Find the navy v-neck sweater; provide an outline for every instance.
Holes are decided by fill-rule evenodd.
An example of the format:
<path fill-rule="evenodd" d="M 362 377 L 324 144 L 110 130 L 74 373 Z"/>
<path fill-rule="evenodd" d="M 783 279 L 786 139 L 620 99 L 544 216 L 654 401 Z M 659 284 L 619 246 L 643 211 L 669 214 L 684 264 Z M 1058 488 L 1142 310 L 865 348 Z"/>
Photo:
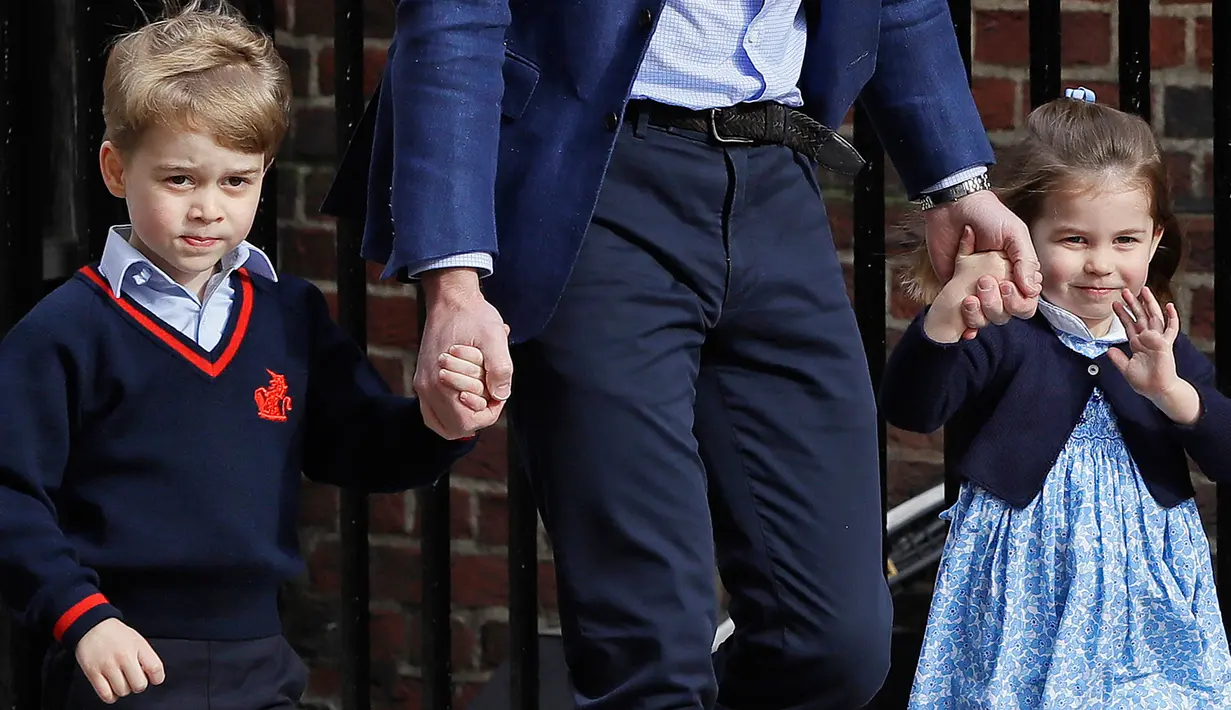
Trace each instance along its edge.
<path fill-rule="evenodd" d="M 1201 400 L 1202 416 L 1191 426 L 1178 426 L 1147 399 L 1136 393 L 1105 354 L 1093 359 L 1071 350 L 1059 339 L 1042 313 L 1029 320 L 1015 318 L 1005 325 L 982 328 L 975 339 L 944 345 L 931 340 L 922 329 L 926 311 L 916 317 L 892 352 L 881 383 L 881 412 L 890 425 L 927 434 L 946 424 L 960 409 L 972 430 L 960 432 L 956 464 L 957 476 L 979 485 L 1015 507 L 1023 507 L 1035 498 L 1078 421 L 1095 387 L 1102 389 L 1128 449 L 1151 495 L 1159 504 L 1169 508 L 1194 495 L 1186 455 L 1190 456 L 1206 476 L 1217 482 L 1231 481 L 1231 400 L 1216 390 L 1214 367 L 1181 333 L 1174 347 L 1178 375 L 1194 386 Z M 1127 343 L 1116 346 L 1131 356 Z"/>
<path fill-rule="evenodd" d="M 276 283 L 241 270 L 233 276 L 237 296 L 222 339 L 209 353 L 127 298 L 116 298 L 94 267 L 87 267 L 37 305 L 0 343 L 0 593 L 29 622 L 71 647 L 100 620 L 116 616 L 145 636 L 220 640 L 253 638 L 281 632 L 275 596 L 281 583 L 301 571 L 296 522 L 301 471 L 312 480 L 373 491 L 405 490 L 434 480 L 474 442 L 447 442 L 425 427 L 416 400 L 392 395 L 364 354 L 331 319 L 322 293 L 308 282 L 287 276 Z"/>

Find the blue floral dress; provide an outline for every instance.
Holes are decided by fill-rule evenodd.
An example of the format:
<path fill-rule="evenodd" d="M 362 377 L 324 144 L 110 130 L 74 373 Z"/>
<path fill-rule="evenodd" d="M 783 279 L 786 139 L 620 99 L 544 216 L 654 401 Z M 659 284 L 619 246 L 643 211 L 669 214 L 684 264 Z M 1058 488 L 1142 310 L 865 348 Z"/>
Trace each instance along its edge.
<path fill-rule="evenodd" d="M 1199 710 L 1231 708 L 1231 661 L 1216 594 L 1208 545 L 1194 499 L 1169 509 L 1159 506 L 1145 487 L 1101 391 L 1096 389 L 1037 497 L 1020 511 L 974 485 L 963 484 L 957 503 L 942 515 L 951 521 L 909 707 L 913 710 L 963 709 L 996 710 L 1120 709 Z M 1049 304 L 1044 313 L 1067 346 L 1092 358 L 1103 353 L 1111 343 L 1124 340 L 1122 327 L 1098 341 Z"/>

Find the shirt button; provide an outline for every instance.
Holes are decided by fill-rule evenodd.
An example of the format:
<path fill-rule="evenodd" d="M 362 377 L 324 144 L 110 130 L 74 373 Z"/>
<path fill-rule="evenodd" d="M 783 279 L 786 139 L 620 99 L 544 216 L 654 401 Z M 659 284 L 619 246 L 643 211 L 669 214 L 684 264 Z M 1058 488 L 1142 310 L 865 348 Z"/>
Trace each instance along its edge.
<path fill-rule="evenodd" d="M 1088 375 L 1094 376 L 1098 375 L 1100 370 L 1099 366 L 1096 364 L 1090 364 L 1087 369 Z"/>
<path fill-rule="evenodd" d="M 614 112 L 609 112 L 605 118 L 605 125 L 608 130 L 614 131 L 620 126 L 620 117 L 618 113 Z"/>
<path fill-rule="evenodd" d="M 648 9 L 644 9 L 638 16 L 638 24 L 643 29 L 649 29 L 653 23 L 653 12 Z"/>

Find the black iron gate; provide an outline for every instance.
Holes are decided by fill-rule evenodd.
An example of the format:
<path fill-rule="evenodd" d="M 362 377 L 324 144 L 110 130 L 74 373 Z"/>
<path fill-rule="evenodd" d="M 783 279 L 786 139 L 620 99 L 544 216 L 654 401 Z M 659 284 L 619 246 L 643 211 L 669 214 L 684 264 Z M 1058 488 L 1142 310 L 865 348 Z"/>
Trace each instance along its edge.
<path fill-rule="evenodd" d="M 109 225 L 123 221 L 120 204 L 107 194 L 97 176 L 95 151 L 102 137 L 101 84 L 104 50 L 110 37 L 137 24 L 143 10 L 156 11 L 155 0 L 48 0 L 44 2 L 0 2 L 0 336 L 58 279 L 44 279 L 44 252 L 57 235 L 76 235 L 68 247 L 70 267 L 99 257 Z M 855 111 L 854 140 L 871 165 L 853 184 L 854 303 L 875 382 L 879 381 L 886 353 L 885 168 L 883 153 L 866 114 Z M 509 468 L 510 696 L 512 708 L 527 710 L 539 707 L 537 520 L 528 486 L 511 445 Z M 419 492 L 422 516 L 424 707 L 447 710 L 452 707 L 449 481 Z M 363 710 L 370 706 L 368 508 L 364 495 L 345 492 L 340 507 L 342 602 L 339 612 L 343 640 L 342 695 L 346 710 Z M 1213 42 L 1215 340 L 1221 389 L 1231 392 L 1231 42 Z M 363 110 L 364 1 L 333 0 L 336 137 L 339 156 Z M 1120 106 L 1150 119 L 1150 4 L 1144 0 L 1118 0 Z M 1060 0 L 1030 0 L 1029 104 L 1031 108 L 1061 94 Z M 358 252 L 360 226 L 343 220 L 337 226 L 338 320 L 362 344 L 366 341 L 365 273 Z M 0 663 L 0 707 L 28 710 L 38 707 L 38 643 L 10 624 L 0 623 L 0 648 L 12 649 L 7 663 Z M 252 239 L 277 262 L 276 213 L 277 169 L 267 182 Z M 970 0 L 948 0 L 968 73 L 971 66 L 972 9 Z M 236 2 L 254 23 L 272 32 L 276 20 L 274 0 Z M 1231 37 L 1231 3 L 1212 2 L 1212 36 Z M 912 669 L 898 669 L 877 706 L 896 708 Z M 1219 527 L 1217 558 L 1219 570 L 1231 570 L 1231 524 Z M 1231 490 L 1218 490 L 1218 517 L 1231 521 Z M 1225 619 L 1231 620 L 1231 582 L 1218 585 Z M 886 487 L 885 430 L 881 425 L 882 491 Z M 962 427 L 952 427 L 948 449 Z"/>

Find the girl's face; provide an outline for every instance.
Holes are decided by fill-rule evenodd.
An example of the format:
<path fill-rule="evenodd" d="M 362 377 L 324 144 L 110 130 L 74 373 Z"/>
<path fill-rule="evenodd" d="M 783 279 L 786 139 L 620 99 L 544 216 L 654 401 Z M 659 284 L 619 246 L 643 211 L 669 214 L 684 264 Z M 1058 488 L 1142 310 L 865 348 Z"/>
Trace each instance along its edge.
<path fill-rule="evenodd" d="M 1145 283 L 1149 266 L 1162 235 L 1161 227 L 1155 225 L 1151 212 L 1150 194 L 1139 186 L 1113 181 L 1101 181 L 1082 191 L 1055 194 L 1046 198 L 1040 217 L 1031 226 L 1031 233 L 1043 275 L 1042 294 L 1045 299 L 1081 318 L 1096 337 L 1107 334 L 1115 317 L 1111 304 L 1120 300 L 1121 289 L 1128 288 L 1137 295 Z"/>

